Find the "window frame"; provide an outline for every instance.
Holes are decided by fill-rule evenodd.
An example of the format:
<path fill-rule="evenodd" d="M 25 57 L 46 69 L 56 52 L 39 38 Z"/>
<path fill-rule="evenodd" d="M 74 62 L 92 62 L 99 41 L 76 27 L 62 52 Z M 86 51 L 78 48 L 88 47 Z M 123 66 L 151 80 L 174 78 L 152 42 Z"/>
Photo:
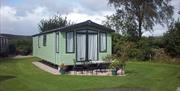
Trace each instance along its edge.
<path fill-rule="evenodd" d="M 70 32 L 66 32 L 66 53 L 75 53 L 75 40 L 74 36 L 74 34 L 75 36 L 74 31 L 68 31 Z M 71 32 L 73 33 L 73 51 L 72 52 L 68 52 L 67 43 L 68 39 L 67 38 L 68 33 L 72 33 Z"/>
<path fill-rule="evenodd" d="M 45 35 L 47 34 L 43 35 L 43 46 L 46 46 L 47 44 L 47 35 Z"/>
<path fill-rule="evenodd" d="M 59 53 L 59 32 L 56 32 L 55 35 L 55 49 L 56 53 Z M 57 41 L 58 41 L 58 42 L 57 43 Z"/>
<path fill-rule="evenodd" d="M 99 32 L 99 52 L 107 52 L 107 33 L 105 32 Z M 105 46 L 106 44 L 105 50 L 101 50 L 101 44 L 102 46 L 101 41 L 101 34 L 103 34 L 104 33 L 106 38 L 105 39 L 105 43 L 106 41 Z"/>

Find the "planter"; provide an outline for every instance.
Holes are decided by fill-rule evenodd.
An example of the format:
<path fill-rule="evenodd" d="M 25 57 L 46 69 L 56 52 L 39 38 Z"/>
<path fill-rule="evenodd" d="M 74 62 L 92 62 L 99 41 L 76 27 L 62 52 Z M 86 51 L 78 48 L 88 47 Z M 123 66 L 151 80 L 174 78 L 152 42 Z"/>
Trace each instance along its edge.
<path fill-rule="evenodd" d="M 64 70 L 60 70 L 61 75 L 64 75 L 65 73 L 65 71 Z"/>
<path fill-rule="evenodd" d="M 116 69 L 112 69 L 111 71 L 113 76 L 114 74 L 114 76 L 117 75 L 117 70 Z"/>

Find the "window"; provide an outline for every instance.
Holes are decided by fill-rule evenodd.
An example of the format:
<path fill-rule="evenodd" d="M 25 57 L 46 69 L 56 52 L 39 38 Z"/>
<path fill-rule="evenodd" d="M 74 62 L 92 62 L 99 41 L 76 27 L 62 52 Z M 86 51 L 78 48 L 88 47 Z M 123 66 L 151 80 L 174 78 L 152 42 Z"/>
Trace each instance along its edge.
<path fill-rule="evenodd" d="M 74 51 L 74 32 L 67 32 L 66 35 L 66 52 L 69 53 L 73 53 Z"/>
<path fill-rule="evenodd" d="M 46 36 L 47 35 L 43 35 L 43 46 L 46 46 L 46 40 L 47 42 Z"/>
<path fill-rule="evenodd" d="M 59 53 L 59 32 L 57 32 L 56 35 L 55 39 L 56 43 L 56 53 Z"/>
<path fill-rule="evenodd" d="M 107 37 L 106 33 L 100 33 L 99 37 L 100 35 L 100 45 L 99 43 L 100 47 L 100 52 L 106 52 L 107 50 Z"/>
<path fill-rule="evenodd" d="M 40 48 L 40 36 L 38 36 L 38 48 Z"/>

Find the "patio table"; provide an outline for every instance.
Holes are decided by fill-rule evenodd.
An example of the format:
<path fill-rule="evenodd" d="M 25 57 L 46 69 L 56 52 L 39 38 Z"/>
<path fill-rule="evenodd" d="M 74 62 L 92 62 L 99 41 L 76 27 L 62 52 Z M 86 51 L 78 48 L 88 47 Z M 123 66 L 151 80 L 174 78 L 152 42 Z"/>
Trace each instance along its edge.
<path fill-rule="evenodd" d="M 101 61 L 100 60 L 96 61 L 92 61 L 90 62 L 96 64 L 105 63 L 105 61 Z"/>
<path fill-rule="evenodd" d="M 97 65 L 97 69 L 101 70 L 99 71 L 102 72 L 102 69 L 107 69 L 107 64 L 111 63 L 107 61 L 103 61 L 99 60 L 97 61 L 91 61 L 92 64 L 96 64 Z"/>
<path fill-rule="evenodd" d="M 111 63 L 107 61 L 97 60 L 99 61 L 91 61 L 92 64 L 96 64 L 107 63 Z"/>

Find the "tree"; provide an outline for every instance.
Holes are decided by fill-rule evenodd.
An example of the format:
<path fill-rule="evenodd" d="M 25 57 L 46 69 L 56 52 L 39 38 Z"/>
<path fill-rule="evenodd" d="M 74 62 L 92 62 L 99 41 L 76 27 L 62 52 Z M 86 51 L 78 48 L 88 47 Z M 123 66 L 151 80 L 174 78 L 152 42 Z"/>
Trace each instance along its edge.
<path fill-rule="evenodd" d="M 106 25 L 113 26 L 111 25 L 115 26 L 116 29 L 124 29 L 127 31 L 128 24 L 129 26 L 133 26 L 136 30 L 137 34 L 138 32 L 138 36 L 140 39 L 143 33 L 142 28 L 146 31 L 149 31 L 153 30 L 153 26 L 158 23 L 162 25 L 167 24 L 168 21 L 172 19 L 173 11 L 173 6 L 171 6 L 169 2 L 172 0 L 109 0 L 109 4 L 114 6 L 116 10 L 116 13 L 109 17 L 106 18 L 110 20 L 105 23 L 110 23 Z M 135 31 L 134 29 L 133 31 Z"/>
<path fill-rule="evenodd" d="M 40 31 L 41 32 L 48 31 L 52 29 L 64 27 L 72 24 L 71 23 L 71 22 L 67 20 L 67 17 L 63 17 L 59 15 L 56 15 L 51 18 L 49 19 L 43 19 L 41 20 L 39 26 L 38 24 Z"/>
<path fill-rule="evenodd" d="M 164 37 L 165 45 L 164 43 L 165 49 L 165 51 L 169 54 L 174 57 L 177 56 L 175 57 L 180 57 L 180 21 L 179 20 L 174 23 L 172 23 L 169 29 L 165 35 L 164 33 Z"/>

